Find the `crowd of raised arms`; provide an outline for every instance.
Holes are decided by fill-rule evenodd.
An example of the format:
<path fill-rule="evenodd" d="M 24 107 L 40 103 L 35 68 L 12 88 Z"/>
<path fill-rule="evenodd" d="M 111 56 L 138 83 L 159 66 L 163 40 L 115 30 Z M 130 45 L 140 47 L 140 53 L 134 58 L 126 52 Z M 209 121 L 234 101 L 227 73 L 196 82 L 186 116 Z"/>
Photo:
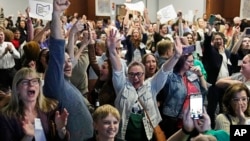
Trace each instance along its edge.
<path fill-rule="evenodd" d="M 26 14 L 20 13 L 15 24 L 10 17 L 5 17 L 3 26 L 0 26 L 0 141 L 53 141 L 57 140 L 74 141 L 156 141 L 157 137 L 153 129 L 161 129 L 164 133 L 166 141 L 229 141 L 230 131 L 230 125 L 250 125 L 250 105 L 249 101 L 250 93 L 250 30 L 245 19 L 235 17 L 232 21 L 228 21 L 219 14 L 213 14 L 213 20 L 208 18 L 205 13 L 202 17 L 196 17 L 197 10 L 192 22 L 184 19 L 181 11 L 177 12 L 177 18 L 161 24 L 161 17 L 157 15 L 157 20 L 154 24 L 149 18 L 147 8 L 142 12 L 133 11 L 127 8 L 125 16 L 117 15 L 115 20 L 111 22 L 109 18 L 90 20 L 84 15 L 80 16 L 77 12 L 73 16 L 65 15 L 65 11 L 70 5 L 69 0 L 53 0 L 53 7 L 52 20 L 46 23 L 39 19 L 29 17 L 30 8 L 26 8 Z M 197 94 L 201 100 L 193 99 Z M 191 105 L 199 105 L 198 109 Z"/>

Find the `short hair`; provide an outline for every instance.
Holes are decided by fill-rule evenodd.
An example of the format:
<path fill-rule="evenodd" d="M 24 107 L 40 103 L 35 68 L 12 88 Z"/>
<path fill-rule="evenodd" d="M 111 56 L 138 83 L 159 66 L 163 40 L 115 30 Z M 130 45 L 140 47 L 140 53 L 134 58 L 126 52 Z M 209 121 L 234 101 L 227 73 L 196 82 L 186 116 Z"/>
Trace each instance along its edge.
<path fill-rule="evenodd" d="M 128 72 L 132 67 L 136 66 L 140 66 L 143 70 L 144 74 L 145 72 L 145 67 L 142 62 L 134 61 L 132 61 L 128 66 Z"/>
<path fill-rule="evenodd" d="M 98 47 L 96 46 L 100 47 L 100 49 L 104 52 L 106 52 L 107 48 L 106 46 L 106 42 L 102 40 L 101 41 L 100 39 L 96 41 L 95 47 Z"/>
<path fill-rule="evenodd" d="M 110 114 L 114 116 L 119 122 L 120 120 L 120 114 L 118 110 L 114 107 L 108 104 L 105 104 L 101 106 L 96 109 L 92 115 L 94 123 L 95 122 L 96 122 L 100 119 L 102 119 L 106 117 Z"/>
<path fill-rule="evenodd" d="M 173 49 L 173 43 L 169 40 L 162 40 L 158 42 L 156 46 L 158 52 L 160 56 L 165 54 L 166 52 L 167 51 L 171 49 Z"/>
<path fill-rule="evenodd" d="M 222 102 L 223 104 L 223 108 L 224 112 L 229 114 L 235 116 L 235 113 L 230 103 L 235 94 L 239 92 L 244 91 L 246 92 L 248 98 L 250 97 L 250 93 L 248 87 L 246 85 L 242 83 L 237 83 L 239 84 L 233 84 L 228 87 L 225 92 L 223 98 Z M 246 111 L 244 113 L 246 116 L 250 116 L 250 102 L 248 99 L 248 103 L 247 106 L 248 104 Z"/>
<path fill-rule="evenodd" d="M 214 32 L 212 36 L 212 42 L 214 40 L 216 35 L 221 36 L 222 40 L 223 38 L 224 40 L 225 36 L 222 32 Z"/>

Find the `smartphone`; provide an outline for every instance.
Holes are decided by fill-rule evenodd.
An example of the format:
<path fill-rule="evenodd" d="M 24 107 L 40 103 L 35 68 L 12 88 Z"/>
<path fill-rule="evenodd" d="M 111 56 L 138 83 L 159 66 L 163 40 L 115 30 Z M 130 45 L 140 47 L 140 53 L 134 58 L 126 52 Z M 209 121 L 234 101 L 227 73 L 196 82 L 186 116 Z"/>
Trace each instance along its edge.
<path fill-rule="evenodd" d="M 216 16 L 214 15 L 210 15 L 209 20 L 208 21 L 210 25 L 213 25 L 216 18 Z"/>
<path fill-rule="evenodd" d="M 200 94 L 191 94 L 190 97 L 190 108 L 191 118 L 196 119 L 200 119 L 202 117 L 203 109 L 203 101 L 202 94 L 198 93 Z"/>
<path fill-rule="evenodd" d="M 195 45 L 189 45 L 191 46 L 183 47 L 183 53 L 181 54 L 188 54 L 193 53 L 196 49 Z"/>
<path fill-rule="evenodd" d="M 245 29 L 246 31 L 245 30 L 245 35 L 250 36 L 250 27 L 246 27 Z"/>

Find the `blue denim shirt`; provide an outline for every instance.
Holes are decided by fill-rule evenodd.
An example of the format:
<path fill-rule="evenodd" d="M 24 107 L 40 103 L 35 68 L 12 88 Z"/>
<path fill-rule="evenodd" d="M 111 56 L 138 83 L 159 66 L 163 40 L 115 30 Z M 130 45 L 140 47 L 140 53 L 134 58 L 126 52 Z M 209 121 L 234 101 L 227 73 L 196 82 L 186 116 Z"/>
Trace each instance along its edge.
<path fill-rule="evenodd" d="M 180 113 L 182 109 L 183 103 L 187 95 L 187 89 L 182 79 L 182 76 L 177 73 L 171 72 L 173 73 L 170 73 L 163 89 L 162 90 L 163 94 L 164 92 L 164 97 L 165 99 L 163 103 L 163 111 L 162 111 L 164 115 L 172 117 L 177 117 L 179 113 L 179 118 L 182 118 L 182 113 Z M 187 77 L 194 75 L 196 76 L 194 80 L 191 83 L 195 85 L 200 92 L 203 93 L 205 90 L 201 85 L 200 81 L 197 75 L 190 71 L 187 71 L 186 73 Z M 186 80 L 190 81 L 189 79 Z"/>

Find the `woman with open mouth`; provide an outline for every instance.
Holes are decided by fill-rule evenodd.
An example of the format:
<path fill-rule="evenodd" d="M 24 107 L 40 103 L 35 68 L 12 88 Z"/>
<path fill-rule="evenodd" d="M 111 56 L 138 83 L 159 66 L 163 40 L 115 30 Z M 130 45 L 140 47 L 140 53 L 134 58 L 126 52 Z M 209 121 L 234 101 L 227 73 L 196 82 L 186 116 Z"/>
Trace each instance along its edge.
<path fill-rule="evenodd" d="M 46 141 L 63 140 L 69 140 L 69 133 L 66 129 L 68 115 L 69 115 L 66 109 L 63 109 L 61 112 L 57 111 L 58 101 L 45 97 L 42 92 L 41 80 L 35 70 L 30 68 L 21 68 L 16 74 L 13 81 L 11 98 L 9 102 L 6 106 L 1 109 L 0 120 L 0 124 L 1 128 L 0 140 L 42 140 Z"/>

